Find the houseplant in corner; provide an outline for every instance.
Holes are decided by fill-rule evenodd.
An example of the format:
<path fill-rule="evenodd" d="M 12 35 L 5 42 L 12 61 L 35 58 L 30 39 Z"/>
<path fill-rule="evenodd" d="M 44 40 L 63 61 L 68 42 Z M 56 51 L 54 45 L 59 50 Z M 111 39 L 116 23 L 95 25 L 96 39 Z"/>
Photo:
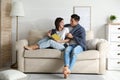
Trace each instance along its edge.
<path fill-rule="evenodd" d="M 112 22 L 115 21 L 117 17 L 114 15 L 112 15 L 109 17 L 110 23 L 114 23 Z"/>

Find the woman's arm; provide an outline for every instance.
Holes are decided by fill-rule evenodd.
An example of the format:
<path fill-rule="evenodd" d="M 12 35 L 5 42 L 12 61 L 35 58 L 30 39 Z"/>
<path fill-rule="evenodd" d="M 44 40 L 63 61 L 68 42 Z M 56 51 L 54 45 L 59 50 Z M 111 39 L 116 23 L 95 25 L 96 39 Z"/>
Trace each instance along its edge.
<path fill-rule="evenodd" d="M 56 42 L 62 43 L 66 43 L 70 41 L 70 39 L 66 39 L 64 40 L 57 40 Z"/>

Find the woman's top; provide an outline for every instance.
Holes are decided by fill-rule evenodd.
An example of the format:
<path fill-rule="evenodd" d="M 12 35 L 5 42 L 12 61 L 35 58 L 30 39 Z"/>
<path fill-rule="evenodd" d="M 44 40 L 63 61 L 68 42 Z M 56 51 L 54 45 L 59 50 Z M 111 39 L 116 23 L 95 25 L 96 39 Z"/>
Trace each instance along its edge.
<path fill-rule="evenodd" d="M 62 31 L 58 31 L 54 29 L 52 29 L 52 33 L 50 34 L 54 34 L 57 33 L 55 34 L 59 35 L 61 40 L 65 40 L 65 38 L 67 34 L 68 32 L 69 34 L 69 29 L 67 28 L 63 28 L 63 30 Z"/>

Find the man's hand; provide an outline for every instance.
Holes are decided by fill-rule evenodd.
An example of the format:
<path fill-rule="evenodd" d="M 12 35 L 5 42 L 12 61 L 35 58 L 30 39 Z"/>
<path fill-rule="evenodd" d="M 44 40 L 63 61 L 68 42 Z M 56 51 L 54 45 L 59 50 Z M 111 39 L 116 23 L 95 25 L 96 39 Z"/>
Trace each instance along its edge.
<path fill-rule="evenodd" d="M 72 39 L 73 37 L 73 36 L 70 32 L 69 34 L 68 32 L 67 37 Z"/>

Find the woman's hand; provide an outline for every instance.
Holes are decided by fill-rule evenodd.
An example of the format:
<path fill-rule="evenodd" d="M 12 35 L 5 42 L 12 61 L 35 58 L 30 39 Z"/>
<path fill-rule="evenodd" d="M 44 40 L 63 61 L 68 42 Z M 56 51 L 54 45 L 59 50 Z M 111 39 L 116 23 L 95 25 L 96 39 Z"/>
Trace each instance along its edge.
<path fill-rule="evenodd" d="M 51 37 L 51 31 L 52 30 L 48 31 L 47 36 L 50 37 Z"/>

